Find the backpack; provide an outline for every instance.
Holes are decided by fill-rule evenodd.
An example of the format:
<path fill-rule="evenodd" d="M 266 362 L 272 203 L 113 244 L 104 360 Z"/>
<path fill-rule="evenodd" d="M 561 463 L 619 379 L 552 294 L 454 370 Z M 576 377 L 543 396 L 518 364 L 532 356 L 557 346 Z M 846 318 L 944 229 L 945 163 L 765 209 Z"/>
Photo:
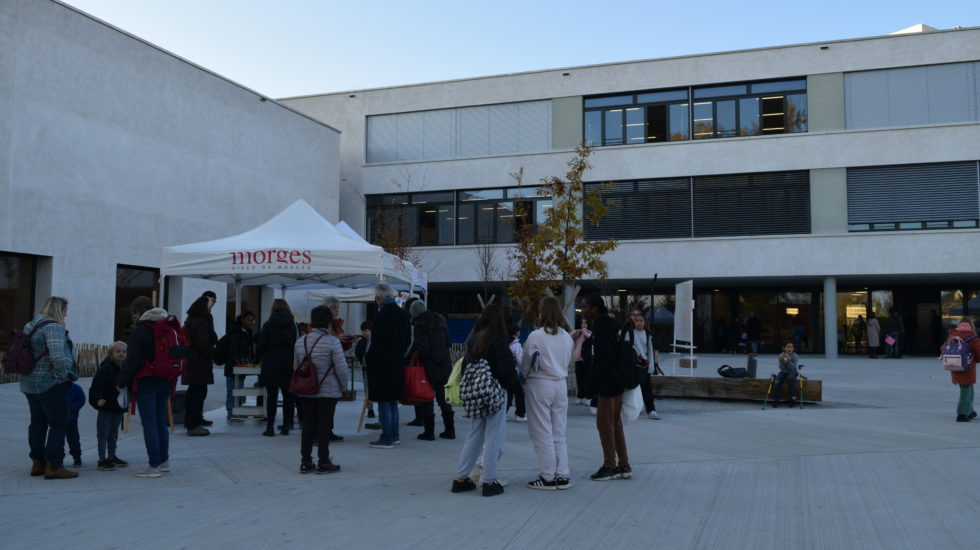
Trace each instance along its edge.
<path fill-rule="evenodd" d="M 746 368 L 735 368 L 729 365 L 724 365 L 717 369 L 718 374 L 726 378 L 745 378 L 748 376 L 748 372 Z"/>
<path fill-rule="evenodd" d="M 7 373 L 25 375 L 32 373 L 38 361 L 48 354 L 47 349 L 37 357 L 33 356 L 31 341 L 35 333 L 44 326 L 53 323 L 53 320 L 45 320 L 36 324 L 29 333 L 12 330 L 9 348 L 2 360 L 2 368 Z"/>
<path fill-rule="evenodd" d="M 465 411 L 464 416 L 471 418 L 481 418 L 492 415 L 500 410 L 505 402 L 505 393 L 499 382 L 492 374 L 491 367 L 485 358 L 480 358 L 464 366 L 459 384 L 459 396 Z"/>
<path fill-rule="evenodd" d="M 647 373 L 647 366 L 644 361 L 636 352 L 633 346 L 633 331 L 630 329 L 621 334 L 617 351 L 616 368 L 617 377 L 624 389 L 629 390 L 638 387 L 643 381 Z"/>
<path fill-rule="evenodd" d="M 957 336 L 950 336 L 943 347 L 941 358 L 945 369 L 949 371 L 956 372 L 968 371 L 974 359 L 973 355 L 968 342 L 976 338 L 976 335 L 971 335 L 964 339 Z"/>
<path fill-rule="evenodd" d="M 174 316 L 169 317 L 154 322 L 149 325 L 153 333 L 154 351 L 153 360 L 146 363 L 138 374 L 138 378 L 150 376 L 163 380 L 174 381 L 181 375 L 189 353 L 188 339 L 184 330 Z"/>

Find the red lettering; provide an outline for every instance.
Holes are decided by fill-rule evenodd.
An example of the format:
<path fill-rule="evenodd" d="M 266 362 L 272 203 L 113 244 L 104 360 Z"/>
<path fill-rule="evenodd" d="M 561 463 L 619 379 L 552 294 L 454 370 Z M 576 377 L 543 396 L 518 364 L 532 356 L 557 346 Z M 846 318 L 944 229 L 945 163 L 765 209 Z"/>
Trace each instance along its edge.
<path fill-rule="evenodd" d="M 249 263 L 256 263 L 261 264 L 265 262 L 266 256 L 265 251 L 256 251 L 253 253 L 249 253 L 250 259 Z M 261 260 L 259 258 L 261 254 Z"/>
<path fill-rule="evenodd" d="M 239 257 L 240 253 L 236 252 L 231 252 L 232 261 L 233 265 L 235 265 L 239 264 Z"/>
<path fill-rule="evenodd" d="M 279 250 L 278 252 L 277 250 L 277 262 L 280 263 L 288 263 L 288 251 L 283 250 Z"/>
<path fill-rule="evenodd" d="M 302 252 L 302 255 L 304 259 L 304 264 L 310 264 L 312 263 L 311 252 L 308 250 Z"/>
<path fill-rule="evenodd" d="M 291 264 L 295 264 L 299 263 L 299 260 L 297 260 L 297 257 L 300 256 L 300 252 L 294 250 L 289 252 L 289 261 Z"/>

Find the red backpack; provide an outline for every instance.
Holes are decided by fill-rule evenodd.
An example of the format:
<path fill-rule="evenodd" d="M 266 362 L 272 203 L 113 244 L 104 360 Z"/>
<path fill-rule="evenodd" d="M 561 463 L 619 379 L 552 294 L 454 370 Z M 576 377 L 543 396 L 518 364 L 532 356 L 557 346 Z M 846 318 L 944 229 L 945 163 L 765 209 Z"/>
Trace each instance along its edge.
<path fill-rule="evenodd" d="M 174 316 L 170 316 L 150 324 L 153 333 L 154 349 L 153 361 L 146 362 L 137 375 L 137 379 L 150 376 L 163 380 L 174 381 L 181 375 L 188 356 L 188 339 L 182 327 Z"/>

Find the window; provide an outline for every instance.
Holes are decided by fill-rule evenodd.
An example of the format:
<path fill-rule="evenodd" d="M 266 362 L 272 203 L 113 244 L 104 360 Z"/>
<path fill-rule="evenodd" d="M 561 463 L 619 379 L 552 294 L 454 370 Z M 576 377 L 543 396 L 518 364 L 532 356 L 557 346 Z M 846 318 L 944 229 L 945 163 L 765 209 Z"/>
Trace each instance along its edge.
<path fill-rule="evenodd" d="M 693 94 L 695 102 L 693 121 L 695 139 L 722 138 L 727 137 L 806 132 L 808 123 L 805 79 L 695 88 Z"/>
<path fill-rule="evenodd" d="M 421 246 L 447 245 L 453 244 L 455 210 L 454 193 L 450 192 L 424 193 L 418 193 L 412 194 L 412 204 L 417 211 L 418 223 L 418 235 L 417 244 Z"/>
<path fill-rule="evenodd" d="M 130 311 L 130 304 L 139 296 L 149 297 L 156 304 L 159 287 L 159 270 L 154 268 L 122 265 L 117 265 L 117 275 L 115 301 L 114 339 L 118 341 L 127 341 L 134 325 Z"/>
<path fill-rule="evenodd" d="M 680 89 L 624 95 L 592 97 L 584 99 L 584 140 L 591 145 L 615 145 L 684 140 L 689 138 L 688 125 L 688 94 L 686 89 Z"/>
<path fill-rule="evenodd" d="M 978 162 L 961 162 L 957 163 L 944 163 L 851 168 L 847 169 L 847 191 L 849 232 L 976 228 L 980 219 L 980 206 L 978 168 Z"/>
<path fill-rule="evenodd" d="M 551 102 L 546 100 L 383 115 L 374 115 L 366 117 L 366 163 L 405 162 L 551 151 Z"/>
<path fill-rule="evenodd" d="M 37 256 L 0 252 L 0 350 L 6 350 L 9 345 L 11 330 L 21 330 L 33 317 L 37 263 Z"/>

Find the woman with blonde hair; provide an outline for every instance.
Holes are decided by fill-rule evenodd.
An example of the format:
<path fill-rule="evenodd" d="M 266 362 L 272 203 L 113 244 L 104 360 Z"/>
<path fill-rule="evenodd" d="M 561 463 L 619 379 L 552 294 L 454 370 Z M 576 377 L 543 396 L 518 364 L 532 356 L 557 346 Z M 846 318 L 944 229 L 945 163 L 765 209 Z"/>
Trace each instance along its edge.
<path fill-rule="evenodd" d="M 30 410 L 29 444 L 32 463 L 31 476 L 43 475 L 45 479 L 65 479 L 77 477 L 79 473 L 66 470 L 63 465 L 67 426 L 69 419 L 68 393 L 72 383 L 78 378 L 74 349 L 64 325 L 68 310 L 68 302 L 64 298 L 53 296 L 44 301 L 38 313 L 24 328 L 23 332 L 29 336 L 31 353 L 34 359 L 34 370 L 20 378 L 20 389 L 26 396 Z"/>
<path fill-rule="evenodd" d="M 575 344 L 568 332 L 568 327 L 557 299 L 548 295 L 539 302 L 538 329 L 530 333 L 524 346 L 520 369 L 527 381 L 525 387 L 529 434 L 539 461 L 539 477 L 527 484 L 528 488 L 542 490 L 556 490 L 571 488 L 566 436 L 568 401 L 566 380 Z"/>

